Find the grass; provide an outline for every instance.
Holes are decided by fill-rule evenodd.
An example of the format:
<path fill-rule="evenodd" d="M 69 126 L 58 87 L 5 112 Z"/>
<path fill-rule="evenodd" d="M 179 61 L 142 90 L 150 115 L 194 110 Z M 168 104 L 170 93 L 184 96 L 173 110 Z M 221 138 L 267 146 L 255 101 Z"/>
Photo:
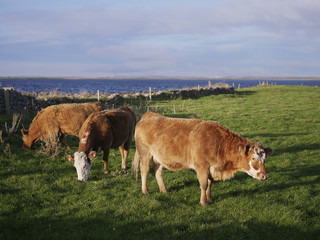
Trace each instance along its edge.
<path fill-rule="evenodd" d="M 78 142 L 76 137 L 68 141 L 73 149 L 52 160 L 41 153 L 39 143 L 30 151 L 22 151 L 22 141 L 18 138 L 13 138 L 10 158 L 0 152 L 0 239 L 7 239 L 209 239 L 318 239 L 320 232 L 320 166 L 319 162 L 320 150 L 320 88 L 279 86 L 265 86 L 237 90 L 235 94 L 209 96 L 196 99 L 177 100 L 154 100 L 148 103 L 149 109 L 168 116 L 203 119 L 218 121 L 232 130 L 254 141 L 259 141 L 274 149 L 275 154 L 265 161 L 270 177 L 266 182 L 260 182 L 240 172 L 232 180 L 214 183 L 212 191 L 214 202 L 203 208 L 199 203 L 200 191 L 195 172 L 190 170 L 176 172 L 164 171 L 164 179 L 169 193 L 165 195 L 159 192 L 153 173 L 148 176 L 149 196 L 142 195 L 139 182 L 137 188 L 130 169 L 126 171 L 121 170 L 120 151 L 111 150 L 109 164 L 111 172 L 108 176 L 103 174 L 102 154 L 100 153 L 93 163 L 88 182 L 84 183 L 77 182 L 75 167 L 64 158 L 67 153 L 76 151 Z M 141 102 L 133 100 L 129 103 L 135 108 L 141 110 Z M 129 157 L 129 169 L 135 149 L 133 141 Z M 9 116 L 0 116 L 1 124 L 8 120 Z"/>

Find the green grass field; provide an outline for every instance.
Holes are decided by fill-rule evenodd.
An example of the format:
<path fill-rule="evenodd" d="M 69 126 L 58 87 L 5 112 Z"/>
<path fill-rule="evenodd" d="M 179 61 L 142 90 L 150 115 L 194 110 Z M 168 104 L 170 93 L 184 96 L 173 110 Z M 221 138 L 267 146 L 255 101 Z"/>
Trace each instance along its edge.
<path fill-rule="evenodd" d="M 168 116 L 218 121 L 233 131 L 253 141 L 258 141 L 274 149 L 274 155 L 265 160 L 270 179 L 260 182 L 243 173 L 237 173 L 233 179 L 214 183 L 212 190 L 213 202 L 204 208 L 199 204 L 200 190 L 195 171 L 189 170 L 176 172 L 164 171 L 164 178 L 168 191 L 166 195 L 159 192 L 153 173 L 148 176 L 149 196 L 141 195 L 140 180 L 137 187 L 131 172 L 131 163 L 136 148 L 133 141 L 127 171 L 121 171 L 121 159 L 119 150 L 111 150 L 109 165 L 111 172 L 108 176 L 103 174 L 102 153 L 95 159 L 87 183 L 78 183 L 75 167 L 65 159 L 65 155 L 77 150 L 78 138 L 68 139 L 73 151 L 65 151 L 57 158 L 51 159 L 40 153 L 40 143 L 30 151 L 23 151 L 20 133 L 12 139 L 10 158 L 0 152 L 0 239 L 236 239 L 319 239 L 320 235 L 320 95 L 320 88 L 310 87 L 268 86 L 237 90 L 235 94 L 219 95 L 183 100 L 155 100 L 148 103 L 149 109 Z M 0 116 L 1 125 L 10 120 L 10 116 Z M 140 104 L 132 100 L 130 104 Z"/>

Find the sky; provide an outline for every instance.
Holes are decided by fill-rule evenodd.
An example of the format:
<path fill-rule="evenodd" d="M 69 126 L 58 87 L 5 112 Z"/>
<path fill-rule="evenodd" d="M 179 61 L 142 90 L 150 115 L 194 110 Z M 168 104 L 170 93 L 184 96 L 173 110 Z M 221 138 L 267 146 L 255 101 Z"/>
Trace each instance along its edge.
<path fill-rule="evenodd" d="M 17 0 L 0 0 L 0 76 L 21 76 L 136 77 L 169 77 L 262 76 L 297 77 L 320 77 L 320 0 L 160 0 Z"/>

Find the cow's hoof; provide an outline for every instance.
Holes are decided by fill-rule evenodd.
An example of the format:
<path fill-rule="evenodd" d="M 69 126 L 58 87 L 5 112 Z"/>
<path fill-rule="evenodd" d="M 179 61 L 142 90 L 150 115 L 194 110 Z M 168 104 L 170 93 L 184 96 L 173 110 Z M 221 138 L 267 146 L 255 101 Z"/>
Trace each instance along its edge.
<path fill-rule="evenodd" d="M 143 191 L 141 192 L 145 195 L 149 195 L 149 192 L 147 191 Z"/>
<path fill-rule="evenodd" d="M 165 188 L 164 190 L 160 190 L 161 193 L 166 194 L 167 194 L 167 190 Z"/>
<path fill-rule="evenodd" d="M 207 206 L 209 204 L 206 202 L 201 202 L 199 203 L 203 206 Z"/>

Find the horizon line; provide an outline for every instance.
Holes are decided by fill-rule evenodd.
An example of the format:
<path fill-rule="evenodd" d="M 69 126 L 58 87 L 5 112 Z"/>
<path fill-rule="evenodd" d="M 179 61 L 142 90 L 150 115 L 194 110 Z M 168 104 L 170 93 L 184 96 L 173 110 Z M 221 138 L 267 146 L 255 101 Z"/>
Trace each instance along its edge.
<path fill-rule="evenodd" d="M 200 76 L 143 76 L 0 76 L 0 79 L 98 79 L 115 80 L 119 79 L 146 80 L 171 80 L 169 79 L 176 80 L 232 80 L 236 79 L 241 80 L 320 80 L 320 77 L 310 76 L 298 76 L 300 77 L 292 76 L 206 76 L 208 77 Z"/>

